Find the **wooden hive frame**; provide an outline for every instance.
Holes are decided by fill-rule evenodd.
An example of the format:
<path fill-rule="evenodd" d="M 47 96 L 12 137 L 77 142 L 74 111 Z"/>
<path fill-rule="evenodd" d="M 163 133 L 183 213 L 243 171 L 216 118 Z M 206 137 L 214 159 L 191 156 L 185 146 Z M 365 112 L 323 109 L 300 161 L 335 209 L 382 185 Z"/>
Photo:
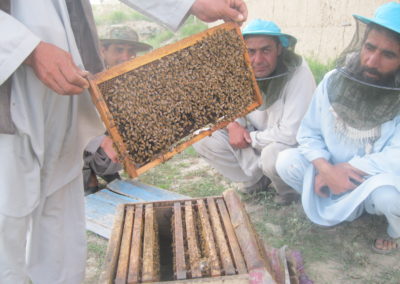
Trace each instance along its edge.
<path fill-rule="evenodd" d="M 117 126 L 109 107 L 106 102 L 98 85 L 111 80 L 117 77 L 145 65 L 156 61 L 181 50 L 194 45 L 201 40 L 222 30 L 227 31 L 235 31 L 244 45 L 244 41 L 239 28 L 235 23 L 226 23 L 221 25 L 207 30 L 182 40 L 178 42 L 155 50 L 151 52 L 92 76 L 89 80 L 92 99 L 113 141 L 121 162 L 123 162 L 126 171 L 130 177 L 136 177 L 153 167 L 169 159 L 189 146 L 216 130 L 226 126 L 230 122 L 223 119 L 206 129 L 198 133 L 194 133 L 199 129 L 194 129 L 191 134 L 190 139 L 174 146 L 167 151 L 159 154 L 152 160 L 145 164 L 139 165 L 135 164 L 127 151 L 127 147 Z M 251 75 L 251 83 L 254 94 L 254 101 L 244 109 L 238 109 L 237 115 L 233 119 L 244 115 L 253 110 L 263 102 L 252 70 L 247 52 L 243 52 L 243 56 L 244 64 Z"/>
<path fill-rule="evenodd" d="M 222 196 L 194 199 L 140 203 L 121 204 L 118 209 L 111 238 L 109 242 L 104 269 L 101 276 L 100 283 L 104 284 L 121 283 L 186 283 L 190 282 L 213 283 L 276 283 L 265 254 L 263 245 L 253 228 L 246 212 L 237 194 L 232 189 L 224 192 Z M 151 229 L 152 224 L 157 224 L 154 219 L 167 221 L 171 225 L 166 227 L 172 243 L 171 248 L 174 253 L 168 263 L 172 263 L 173 279 L 163 279 L 154 267 L 154 255 L 165 253 L 165 248 L 155 243 L 156 230 Z M 165 222 L 158 222 L 158 227 L 165 226 Z M 157 248 L 164 252 L 156 252 Z"/>

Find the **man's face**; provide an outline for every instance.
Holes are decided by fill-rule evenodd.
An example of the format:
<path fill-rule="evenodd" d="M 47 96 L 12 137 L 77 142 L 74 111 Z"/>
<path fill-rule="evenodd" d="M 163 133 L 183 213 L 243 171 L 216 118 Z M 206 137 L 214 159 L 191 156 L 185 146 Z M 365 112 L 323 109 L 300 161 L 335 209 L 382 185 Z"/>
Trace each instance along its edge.
<path fill-rule="evenodd" d="M 366 81 L 383 85 L 393 79 L 393 75 L 400 69 L 400 43 L 395 39 L 391 37 L 384 31 L 372 29 L 369 33 L 366 40 L 363 45 L 360 56 L 361 70 L 361 75 Z"/>
<path fill-rule="evenodd" d="M 102 46 L 102 53 L 105 63 L 107 67 L 111 67 L 124 62 L 132 58 L 136 58 L 136 51 L 134 47 L 130 44 L 113 44 L 115 43 L 111 44 L 107 47 Z"/>
<path fill-rule="evenodd" d="M 247 36 L 245 39 L 251 64 L 256 78 L 263 78 L 267 77 L 272 73 L 273 73 L 277 65 L 278 56 L 281 54 L 281 45 L 276 42 L 272 37 L 266 36 Z"/>

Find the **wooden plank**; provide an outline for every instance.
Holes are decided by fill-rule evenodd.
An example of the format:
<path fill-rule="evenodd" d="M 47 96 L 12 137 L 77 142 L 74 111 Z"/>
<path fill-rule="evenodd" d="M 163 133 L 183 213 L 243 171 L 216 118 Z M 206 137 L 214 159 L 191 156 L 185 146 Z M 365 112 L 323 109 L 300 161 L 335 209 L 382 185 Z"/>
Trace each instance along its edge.
<path fill-rule="evenodd" d="M 121 246 L 118 263 L 115 281 L 115 284 L 125 284 L 127 279 L 129 260 L 131 248 L 131 243 L 133 223 L 134 209 L 133 205 L 126 208 L 124 226 L 122 235 Z"/>
<path fill-rule="evenodd" d="M 207 198 L 207 203 L 213 230 L 215 235 L 215 239 L 216 239 L 220 257 L 223 268 L 226 275 L 231 275 L 236 274 L 235 268 L 233 262 L 229 248 L 227 244 L 227 239 L 225 238 L 225 234 L 222 226 L 218 212 L 214 199 L 215 198 Z"/>
<path fill-rule="evenodd" d="M 158 271 L 155 270 L 158 265 L 155 261 L 156 261 L 158 252 L 158 245 L 156 237 L 155 224 L 155 216 L 154 211 L 153 204 L 145 204 L 145 217 L 144 238 L 143 255 L 142 278 L 142 282 L 150 282 L 158 280 Z"/>
<path fill-rule="evenodd" d="M 233 190 L 225 190 L 223 194 L 228 210 L 231 220 L 231 222 L 235 230 L 238 241 L 242 251 L 249 271 L 254 269 L 267 267 L 263 258 L 261 257 L 259 244 L 254 230 L 251 224 L 248 216 L 243 206 L 237 193 Z"/>
<path fill-rule="evenodd" d="M 236 267 L 238 273 L 241 274 L 247 273 L 247 270 L 245 262 L 238 242 L 237 239 L 234 229 L 231 223 L 230 217 L 225 204 L 224 199 L 220 198 L 216 201 L 218 206 L 225 229 L 226 234 L 229 241 L 229 243 L 232 253 L 233 257 Z"/>
<path fill-rule="evenodd" d="M 109 189 L 123 195 L 139 200 L 143 202 L 148 201 L 161 201 L 183 199 L 190 197 L 183 195 L 140 182 L 136 180 L 116 180 L 106 185 Z"/>
<path fill-rule="evenodd" d="M 199 247 L 196 235 L 196 223 L 193 210 L 192 201 L 185 201 L 185 212 L 186 232 L 186 236 L 188 247 L 189 258 L 190 264 L 191 278 L 198 278 L 202 276 L 200 265 L 200 254 Z"/>
<path fill-rule="evenodd" d="M 182 217 L 181 204 L 177 201 L 174 205 L 174 235 L 175 267 L 175 271 L 176 279 L 181 280 L 187 278 L 186 273 L 185 251 L 184 244 L 182 221 Z"/>
<path fill-rule="evenodd" d="M 201 225 L 201 230 L 203 245 L 207 256 L 211 274 L 212 277 L 219 276 L 221 275 L 221 271 L 218 256 L 215 245 L 214 238 L 206 206 L 203 200 L 199 199 L 197 201 L 199 217 Z"/>
<path fill-rule="evenodd" d="M 110 241 L 109 240 L 105 261 L 104 268 L 101 274 L 99 283 L 109 284 L 113 283 L 115 273 L 117 265 L 118 257 L 120 250 L 121 241 L 122 235 L 125 209 L 125 205 L 122 204 L 117 207 L 115 221 L 114 219 L 114 224 Z"/>
<path fill-rule="evenodd" d="M 132 235 L 131 251 L 129 264 L 128 277 L 128 283 L 138 283 L 140 280 L 140 274 L 143 241 L 142 237 L 143 235 L 143 204 L 139 204 L 135 206 L 135 213 L 133 231 Z"/>
<path fill-rule="evenodd" d="M 239 274 L 235 275 L 214 277 L 190 279 L 175 281 L 171 281 L 165 282 L 167 281 L 155 282 L 151 284 L 181 284 L 179 283 L 186 284 L 219 284 L 250 284 L 248 283 L 256 284 L 256 282 L 251 282 L 252 279 L 251 279 L 249 274 Z"/>

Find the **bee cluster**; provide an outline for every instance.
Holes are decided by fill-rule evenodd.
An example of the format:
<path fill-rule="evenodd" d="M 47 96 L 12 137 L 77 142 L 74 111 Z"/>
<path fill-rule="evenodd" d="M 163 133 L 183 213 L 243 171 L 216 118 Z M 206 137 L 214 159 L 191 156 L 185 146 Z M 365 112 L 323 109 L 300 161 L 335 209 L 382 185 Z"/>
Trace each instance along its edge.
<path fill-rule="evenodd" d="M 104 82 L 98 85 L 101 92 L 129 154 L 136 166 L 142 166 L 190 139 L 195 131 L 222 121 L 231 121 L 237 117 L 252 103 L 256 100 L 251 73 L 244 58 L 245 46 L 239 35 L 233 30 L 219 30 L 212 34 L 207 36 L 190 46 L 177 51 Z"/>

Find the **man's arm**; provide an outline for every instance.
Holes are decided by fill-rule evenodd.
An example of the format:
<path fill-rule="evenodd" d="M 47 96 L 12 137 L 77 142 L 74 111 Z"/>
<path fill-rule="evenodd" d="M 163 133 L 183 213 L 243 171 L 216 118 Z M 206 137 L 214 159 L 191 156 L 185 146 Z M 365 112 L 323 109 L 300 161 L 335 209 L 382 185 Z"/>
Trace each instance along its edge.
<path fill-rule="evenodd" d="M 39 43 L 40 39 L 26 28 L 26 27 L 13 17 L 0 10 L 0 47 L 1 45 L 0 53 L 0 85 L 2 85 L 16 70 L 36 47 Z"/>
<path fill-rule="evenodd" d="M 0 10 L 0 34 L 2 35 L 0 42 L 2 48 L 0 54 L 0 84 L 3 84 L 16 70 L 20 65 L 25 63 L 33 68 L 38 79 L 51 89 L 60 94 L 77 94 L 82 92 L 84 88 L 88 88 L 88 83 L 85 78 L 86 72 L 81 70 L 73 63 L 71 55 L 65 51 L 51 44 L 43 42 L 16 19 Z"/>
<path fill-rule="evenodd" d="M 243 0 L 161 0 L 119 0 L 122 2 L 143 14 L 165 25 L 169 28 L 175 31 L 179 28 L 189 15 L 192 14 L 196 16 L 203 21 L 210 22 L 220 19 L 227 21 L 231 21 L 244 22 L 247 18 L 247 7 Z"/>
<path fill-rule="evenodd" d="M 226 128 L 228 132 L 229 138 L 229 142 L 232 147 L 240 149 L 249 147 L 250 143 L 251 145 L 251 140 L 250 135 L 246 128 L 245 128 L 238 123 L 238 122 L 234 121 L 234 122 L 229 123 Z"/>
<path fill-rule="evenodd" d="M 71 54 L 63 50 L 52 44 L 40 42 L 27 58 L 24 63 L 32 67 L 38 79 L 44 83 L 48 87 L 60 95 L 72 95 L 82 93 L 83 90 L 89 87 L 89 83 L 85 78 L 88 74 L 88 72 L 80 69 L 74 64 Z"/>

